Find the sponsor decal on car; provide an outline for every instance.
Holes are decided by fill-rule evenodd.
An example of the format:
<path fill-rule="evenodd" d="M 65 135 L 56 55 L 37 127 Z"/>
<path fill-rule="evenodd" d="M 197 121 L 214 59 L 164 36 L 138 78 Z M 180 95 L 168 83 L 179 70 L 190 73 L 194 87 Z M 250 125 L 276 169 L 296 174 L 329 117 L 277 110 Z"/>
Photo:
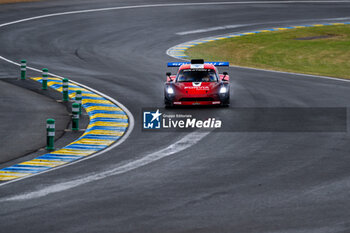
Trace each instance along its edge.
<path fill-rule="evenodd" d="M 211 89 L 207 86 L 185 86 L 184 89 L 197 89 L 208 90 Z"/>

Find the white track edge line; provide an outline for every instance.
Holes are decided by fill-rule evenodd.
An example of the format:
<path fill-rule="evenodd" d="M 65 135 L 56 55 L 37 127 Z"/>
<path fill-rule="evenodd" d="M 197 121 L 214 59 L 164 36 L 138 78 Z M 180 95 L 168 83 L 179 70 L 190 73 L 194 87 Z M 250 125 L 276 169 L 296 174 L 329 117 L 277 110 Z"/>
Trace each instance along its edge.
<path fill-rule="evenodd" d="M 350 0 L 333 0 L 335 1 L 328 0 L 322 1 L 312 0 L 310 1 L 252 1 L 242 2 L 244 1 L 238 2 L 216 2 L 194 3 L 184 3 L 162 4 L 153 4 L 143 5 L 125 6 L 117 7 L 99 8 L 83 10 L 71 11 L 41 15 L 22 19 L 0 24 L 0 27 L 2 27 L 10 25 L 28 21 L 56 16 L 74 14 L 94 12 L 103 11 L 115 10 L 124 9 L 149 8 L 154 7 L 189 6 L 204 5 L 221 5 L 244 4 L 295 4 L 300 3 L 298 4 L 309 3 L 350 3 Z"/>
<path fill-rule="evenodd" d="M 47 195 L 64 191 L 95 181 L 107 178 L 108 177 L 126 173 L 127 172 L 140 168 L 164 158 L 168 157 L 172 155 L 180 152 L 188 148 L 197 143 L 207 136 L 211 132 L 202 132 L 196 131 L 186 135 L 176 142 L 171 144 L 164 148 L 154 152 L 152 152 L 140 158 L 124 163 L 123 162 L 116 164 L 116 166 L 98 173 L 91 173 L 68 181 L 64 181 L 59 183 L 54 184 L 50 184 L 43 188 L 39 188 L 38 190 L 26 192 L 21 194 L 16 194 L 10 197 L 0 199 L 1 202 L 5 201 L 14 201 L 25 200 L 43 197 Z"/>

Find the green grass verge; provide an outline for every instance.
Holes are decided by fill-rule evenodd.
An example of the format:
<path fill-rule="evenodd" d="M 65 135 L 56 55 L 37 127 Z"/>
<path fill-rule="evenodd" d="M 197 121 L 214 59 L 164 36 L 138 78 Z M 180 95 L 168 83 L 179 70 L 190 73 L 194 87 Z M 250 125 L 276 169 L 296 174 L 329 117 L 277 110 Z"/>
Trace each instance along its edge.
<path fill-rule="evenodd" d="M 203 58 L 208 61 L 228 61 L 234 65 L 283 71 L 329 76 L 350 79 L 350 25 L 343 25 L 341 26 L 326 26 L 294 29 L 272 32 L 265 32 L 257 34 L 221 40 L 198 45 L 187 50 L 186 53 L 190 58 Z M 326 36 L 328 38 L 312 38 Z"/>

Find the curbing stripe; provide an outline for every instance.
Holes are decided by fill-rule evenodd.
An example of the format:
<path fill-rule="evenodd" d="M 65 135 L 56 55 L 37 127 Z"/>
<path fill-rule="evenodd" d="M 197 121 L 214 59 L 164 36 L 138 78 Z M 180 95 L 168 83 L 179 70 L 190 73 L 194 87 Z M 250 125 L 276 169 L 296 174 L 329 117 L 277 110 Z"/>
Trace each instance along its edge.
<path fill-rule="evenodd" d="M 4 171 L 0 171 L 0 177 L 13 176 L 21 177 L 29 175 L 28 173 L 11 172 Z"/>
<path fill-rule="evenodd" d="M 90 122 L 98 122 L 96 121 L 105 122 L 119 122 L 128 123 L 128 120 L 127 119 L 117 118 L 100 117 L 99 117 L 97 117 L 95 118 L 90 120 Z"/>
<path fill-rule="evenodd" d="M 14 171 L 28 173 L 36 173 L 41 171 L 44 169 L 30 169 L 22 168 L 12 167 L 8 167 L 1 170 L 4 171 Z"/>
<path fill-rule="evenodd" d="M 109 140 L 116 140 L 120 137 L 119 136 L 103 135 L 91 134 L 87 134 L 89 135 L 85 135 L 84 139 L 94 139 Z"/>
<path fill-rule="evenodd" d="M 70 145 L 65 148 L 67 148 L 71 149 L 88 150 L 96 150 L 103 149 L 108 146 L 104 145 L 99 145 L 93 144 L 95 145 L 87 144 L 73 144 L 75 145 Z"/>
<path fill-rule="evenodd" d="M 69 156 L 71 157 L 66 156 L 66 157 L 55 155 L 43 155 L 45 156 L 41 156 L 36 159 L 42 159 L 56 161 L 68 162 L 76 160 L 82 157 L 80 156 L 74 156 L 76 157 Z"/>
<path fill-rule="evenodd" d="M 113 111 L 119 111 L 123 112 L 122 111 L 120 108 L 113 106 L 102 106 L 99 104 L 100 105 L 90 106 L 89 106 L 85 108 L 87 112 L 94 110 L 98 110 Z"/>
<path fill-rule="evenodd" d="M 114 107 L 114 105 L 112 104 L 105 104 L 91 103 L 86 103 L 85 106 L 86 108 L 91 107 L 99 106 L 100 107 Z"/>
<path fill-rule="evenodd" d="M 115 114 L 119 115 L 123 115 L 125 113 L 122 111 L 111 111 L 97 110 L 93 110 L 88 112 L 89 115 L 102 114 L 110 114 L 117 115 Z"/>
<path fill-rule="evenodd" d="M 78 139 L 66 146 L 58 150 L 12 166 L 0 169 L 0 181 L 9 181 L 40 172 L 69 163 L 94 154 L 105 149 L 123 136 L 129 127 L 129 120 L 127 114 L 117 105 L 98 94 L 90 91 L 73 83 L 69 82 L 69 97 L 73 99 L 77 90 L 82 91 L 82 107 L 85 109 L 89 116 L 89 124 L 84 134 Z M 48 77 L 48 86 L 62 93 L 62 79 L 52 77 Z M 40 77 L 35 77 L 31 79 L 41 83 L 43 79 Z"/>
<path fill-rule="evenodd" d="M 122 119 L 126 119 L 126 120 L 128 119 L 127 115 L 122 114 L 124 115 L 110 114 L 104 114 L 98 113 L 96 114 L 95 114 L 91 116 L 90 115 L 90 119 L 103 118 L 107 118 Z"/>
<path fill-rule="evenodd" d="M 109 145 L 113 143 L 113 140 L 108 140 L 92 139 L 83 139 L 78 142 L 81 144 L 89 144 L 93 143 L 95 145 Z"/>
<path fill-rule="evenodd" d="M 90 130 L 86 133 L 83 135 L 90 134 L 98 135 L 109 136 L 122 136 L 124 133 L 124 131 L 114 131 L 99 129 L 101 130 Z"/>
<path fill-rule="evenodd" d="M 104 126 L 119 127 L 128 127 L 128 123 L 116 122 L 107 122 L 99 121 L 95 121 L 95 122 L 89 125 L 89 127 L 92 126 L 90 127 L 95 126 Z"/>
<path fill-rule="evenodd" d="M 106 126 L 89 126 L 86 131 L 87 132 L 89 132 L 93 130 L 101 130 L 112 131 L 116 131 L 121 132 L 119 131 L 124 131 L 126 127 L 122 127 Z"/>

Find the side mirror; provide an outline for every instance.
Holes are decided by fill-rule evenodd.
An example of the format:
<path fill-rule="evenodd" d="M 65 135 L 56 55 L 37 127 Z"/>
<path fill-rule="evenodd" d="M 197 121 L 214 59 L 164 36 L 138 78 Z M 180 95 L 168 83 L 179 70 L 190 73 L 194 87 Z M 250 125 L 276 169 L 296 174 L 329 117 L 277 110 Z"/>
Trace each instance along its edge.
<path fill-rule="evenodd" d="M 227 81 L 225 78 L 228 74 L 227 72 L 223 72 L 224 77 L 223 76 L 222 81 Z"/>
<path fill-rule="evenodd" d="M 174 81 L 173 80 L 171 77 L 171 72 L 166 72 L 166 76 L 168 77 L 170 82 Z"/>

